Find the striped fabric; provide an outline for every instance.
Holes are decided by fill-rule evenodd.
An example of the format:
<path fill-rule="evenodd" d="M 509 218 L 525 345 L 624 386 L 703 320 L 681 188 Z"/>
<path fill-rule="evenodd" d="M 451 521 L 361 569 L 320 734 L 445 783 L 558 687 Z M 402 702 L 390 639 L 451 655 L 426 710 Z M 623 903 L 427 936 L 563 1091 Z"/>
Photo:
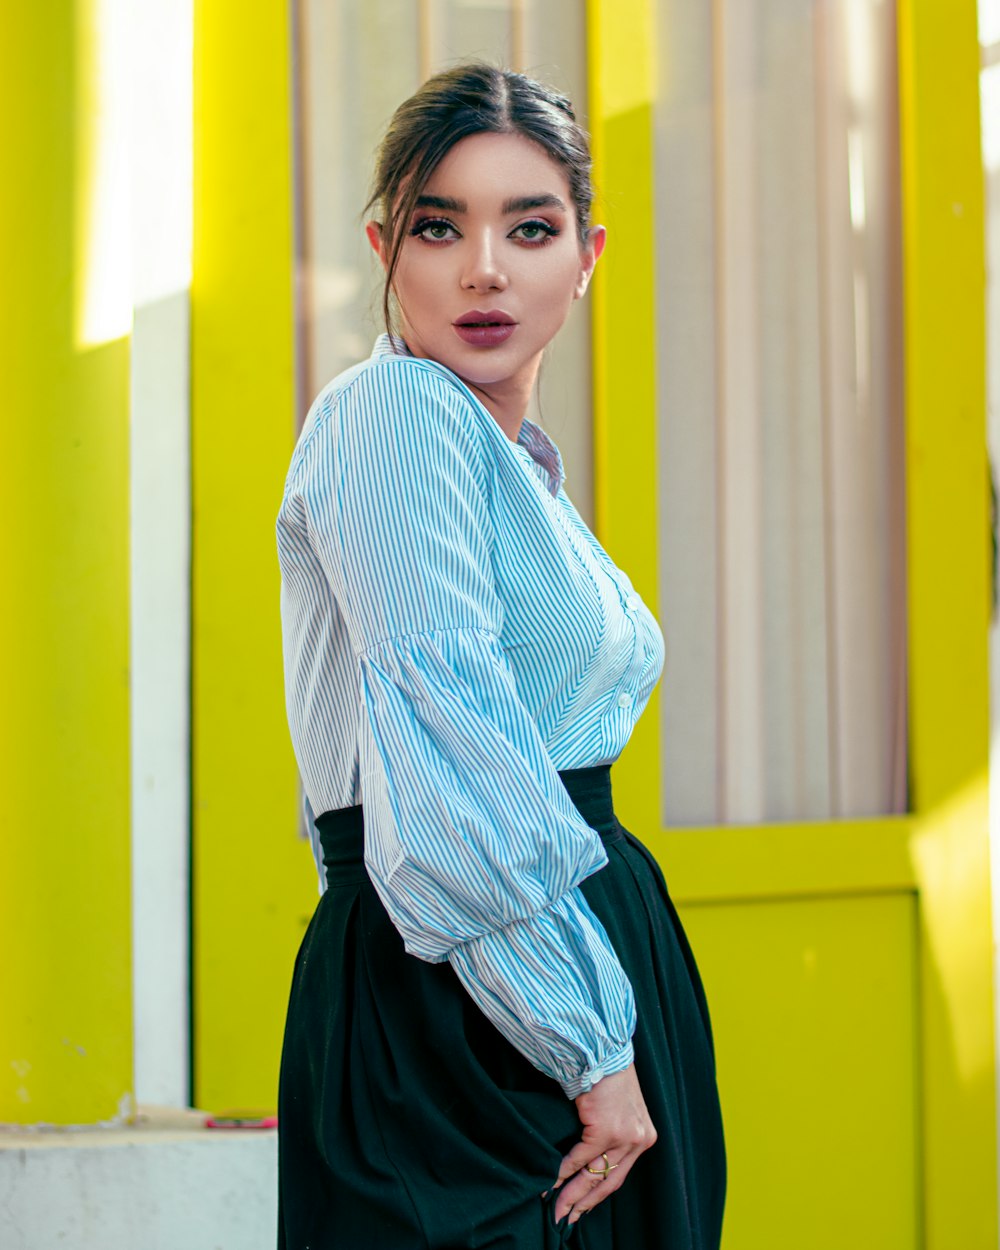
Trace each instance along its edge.
<path fill-rule="evenodd" d="M 443 365 L 410 356 L 402 341 L 381 334 L 370 358 L 335 378 L 314 400 L 293 455 L 277 525 L 288 720 L 307 804 L 315 814 L 364 802 L 367 870 L 409 953 L 430 962 L 448 961 L 481 1009 L 522 1053 L 572 1097 L 632 1062 L 633 994 L 604 931 L 576 886 L 607 861 L 603 846 L 569 799 L 556 771 L 613 761 L 624 746 L 661 672 L 665 650 L 657 623 L 583 522 L 564 491 L 560 452 L 542 430 L 525 418 L 515 444 L 467 387 Z M 317 834 L 313 833 L 321 889 L 326 888 Z"/>

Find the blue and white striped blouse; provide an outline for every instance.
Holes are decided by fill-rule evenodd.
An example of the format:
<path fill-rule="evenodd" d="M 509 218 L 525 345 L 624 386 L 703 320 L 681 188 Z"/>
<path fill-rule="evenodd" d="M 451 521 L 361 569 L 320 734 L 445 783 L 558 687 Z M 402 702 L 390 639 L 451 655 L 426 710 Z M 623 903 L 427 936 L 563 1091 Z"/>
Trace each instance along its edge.
<path fill-rule="evenodd" d="M 473 999 L 514 1046 L 573 1097 L 632 1061 L 633 992 L 604 931 L 577 886 L 607 861 L 599 836 L 580 818 L 556 771 L 614 761 L 625 744 L 663 668 L 663 640 L 656 621 L 586 526 L 565 493 L 560 452 L 540 428 L 525 418 L 515 444 L 470 390 L 444 366 L 410 355 L 402 341 L 382 334 L 369 359 L 339 375 L 315 398 L 294 452 L 277 524 L 287 711 L 307 803 L 316 814 L 364 802 L 367 872 L 410 953 L 431 963 L 448 960 Z M 325 884 L 318 842 L 313 840 L 322 889 Z"/>

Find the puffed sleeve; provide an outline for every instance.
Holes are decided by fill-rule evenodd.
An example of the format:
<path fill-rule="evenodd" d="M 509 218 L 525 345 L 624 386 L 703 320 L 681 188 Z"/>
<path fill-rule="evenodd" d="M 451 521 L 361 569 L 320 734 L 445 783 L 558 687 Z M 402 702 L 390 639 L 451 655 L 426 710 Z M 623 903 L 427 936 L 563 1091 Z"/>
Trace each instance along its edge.
<path fill-rule="evenodd" d="M 601 839 L 582 819 L 565 791 L 530 714 L 521 701 L 499 637 L 504 613 L 492 579 L 492 529 L 484 433 L 468 400 L 434 365 L 402 357 L 371 366 L 354 379 L 307 450 L 308 475 L 303 489 L 311 538 L 338 600 L 357 656 L 361 704 L 360 768 L 366 830 L 366 861 L 374 886 L 411 954 L 432 963 L 448 960 L 477 1005 L 527 1058 L 574 1096 L 631 1062 L 635 1012 L 632 990 L 604 930 L 577 886 L 607 861 Z"/>

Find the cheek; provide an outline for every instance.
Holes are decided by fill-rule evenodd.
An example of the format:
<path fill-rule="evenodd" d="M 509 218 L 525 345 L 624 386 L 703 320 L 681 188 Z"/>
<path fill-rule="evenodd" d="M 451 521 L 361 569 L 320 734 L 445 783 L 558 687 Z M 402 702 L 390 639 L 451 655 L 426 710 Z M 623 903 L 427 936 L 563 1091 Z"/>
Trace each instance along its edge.
<path fill-rule="evenodd" d="M 449 278 L 446 263 L 443 257 L 432 254 L 412 254 L 406 257 L 406 266 L 399 276 L 396 286 L 402 300 L 408 295 L 411 301 L 439 300 Z"/>
<path fill-rule="evenodd" d="M 433 266 L 428 264 L 430 258 L 405 248 L 398 263 L 394 277 L 394 284 L 397 294 L 401 300 L 410 299 L 420 299 L 423 292 L 433 285 Z"/>
<path fill-rule="evenodd" d="M 562 257 L 537 275 L 536 299 L 548 310 L 554 314 L 564 312 L 572 305 L 579 276 L 579 268 L 575 262 L 568 263 Z"/>

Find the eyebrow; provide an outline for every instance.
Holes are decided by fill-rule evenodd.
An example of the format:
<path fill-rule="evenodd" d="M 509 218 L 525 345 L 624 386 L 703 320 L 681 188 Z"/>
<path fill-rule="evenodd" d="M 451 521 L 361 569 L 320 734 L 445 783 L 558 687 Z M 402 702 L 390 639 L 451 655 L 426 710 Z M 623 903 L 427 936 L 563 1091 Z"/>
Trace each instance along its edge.
<path fill-rule="evenodd" d="M 541 208 L 555 208 L 566 212 L 566 205 L 560 197 L 549 192 L 535 195 L 509 198 L 503 203 L 501 212 L 505 215 Z M 432 208 L 459 213 L 466 213 L 469 209 L 466 201 L 450 197 L 431 195 L 419 195 L 415 203 L 415 208 Z"/>

